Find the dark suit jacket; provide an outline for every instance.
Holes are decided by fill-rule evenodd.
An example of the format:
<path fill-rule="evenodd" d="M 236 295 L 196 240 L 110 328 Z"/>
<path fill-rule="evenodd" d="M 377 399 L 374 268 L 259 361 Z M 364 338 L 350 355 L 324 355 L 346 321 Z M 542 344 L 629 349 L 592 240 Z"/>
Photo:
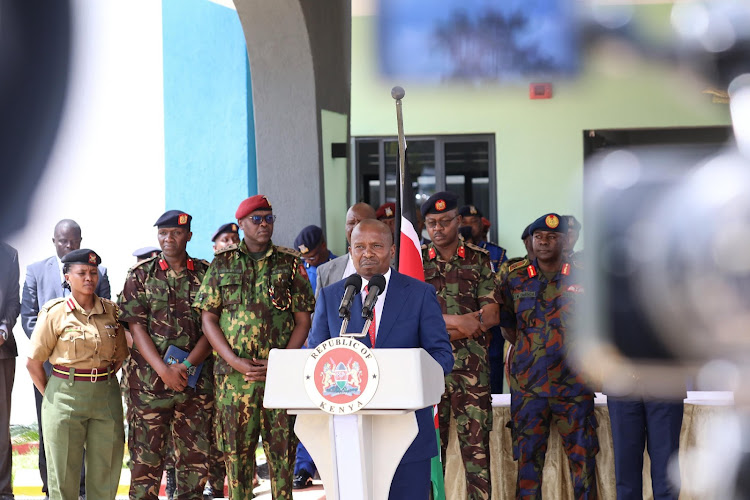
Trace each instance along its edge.
<path fill-rule="evenodd" d="M 4 243 L 0 242 L 0 323 L 6 327 L 9 335 L 8 339 L 0 348 L 0 359 L 9 359 L 17 356 L 17 348 L 12 330 L 15 324 L 20 311 L 19 292 L 19 281 L 20 275 L 17 251 L 12 247 Z"/>
<path fill-rule="evenodd" d="M 451 346 L 434 287 L 392 270 L 376 341 L 376 348 L 424 348 L 441 366 L 445 374 L 451 373 L 454 361 Z M 345 279 L 322 289 L 318 297 L 312 327 L 308 339 L 308 346 L 313 347 L 330 338 L 338 336 L 342 321 L 339 317 L 338 310 L 344 291 Z M 416 412 L 419 433 L 402 459 L 402 463 L 412 462 L 429 459 L 437 454 L 437 444 L 431 408 L 427 407 Z M 361 331 L 364 325 L 361 315 L 362 303 L 355 298 L 352 305 L 349 331 Z M 359 339 L 370 347 L 369 336 Z"/>
<path fill-rule="evenodd" d="M 30 338 L 36 323 L 38 314 L 42 306 L 50 300 L 65 296 L 56 256 L 28 265 L 23 291 L 21 307 L 22 326 L 26 335 Z M 100 265 L 98 269 L 99 279 L 95 292 L 97 296 L 109 299 L 111 298 L 110 286 L 105 266 Z"/>

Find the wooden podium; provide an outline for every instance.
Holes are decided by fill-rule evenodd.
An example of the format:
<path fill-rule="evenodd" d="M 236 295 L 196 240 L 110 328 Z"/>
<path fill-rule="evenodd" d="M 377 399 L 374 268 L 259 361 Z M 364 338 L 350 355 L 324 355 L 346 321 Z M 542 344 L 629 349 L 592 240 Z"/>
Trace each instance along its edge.
<path fill-rule="evenodd" d="M 366 371 L 371 380 L 378 380 L 374 394 L 361 408 L 350 414 L 331 414 L 342 409 L 328 408 L 324 412 L 319 401 L 314 402 L 309 392 L 311 357 L 316 349 L 289 350 L 275 349 L 270 351 L 264 398 L 265 408 L 287 409 L 290 414 L 297 414 L 295 432 L 309 452 L 317 467 L 325 488 L 327 498 L 343 500 L 387 500 L 392 479 L 400 460 L 419 432 L 414 411 L 437 404 L 444 391 L 444 377 L 442 368 L 424 349 L 411 349 L 377 349 L 367 350 L 374 358 L 378 369 Z M 321 352 L 321 363 L 325 362 L 326 350 Z M 320 345 L 335 343 L 339 339 L 332 339 Z"/>

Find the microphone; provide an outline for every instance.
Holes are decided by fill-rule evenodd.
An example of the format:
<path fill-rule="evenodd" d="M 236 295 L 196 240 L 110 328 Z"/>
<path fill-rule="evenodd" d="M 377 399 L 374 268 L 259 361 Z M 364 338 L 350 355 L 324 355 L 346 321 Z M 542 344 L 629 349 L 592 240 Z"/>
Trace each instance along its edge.
<path fill-rule="evenodd" d="M 353 274 L 348 277 L 345 283 L 345 291 L 339 309 L 339 318 L 348 318 L 350 314 L 350 310 L 354 296 L 360 293 L 362 282 L 362 278 L 357 274 Z"/>
<path fill-rule="evenodd" d="M 377 301 L 378 296 L 384 291 L 386 284 L 385 277 L 381 274 L 377 274 L 370 279 L 368 285 L 368 293 L 365 299 L 362 310 L 362 317 L 371 320 L 373 316 L 373 310 Z"/>

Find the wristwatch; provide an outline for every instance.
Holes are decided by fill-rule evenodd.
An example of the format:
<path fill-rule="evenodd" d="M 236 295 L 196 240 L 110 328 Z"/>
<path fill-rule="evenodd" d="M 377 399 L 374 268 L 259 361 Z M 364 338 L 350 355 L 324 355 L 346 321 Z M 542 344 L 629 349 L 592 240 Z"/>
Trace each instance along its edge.
<path fill-rule="evenodd" d="M 7 341 L 9 336 L 8 332 L 5 326 L 0 326 L 0 337 L 1 339 L 2 337 L 3 341 Z"/>

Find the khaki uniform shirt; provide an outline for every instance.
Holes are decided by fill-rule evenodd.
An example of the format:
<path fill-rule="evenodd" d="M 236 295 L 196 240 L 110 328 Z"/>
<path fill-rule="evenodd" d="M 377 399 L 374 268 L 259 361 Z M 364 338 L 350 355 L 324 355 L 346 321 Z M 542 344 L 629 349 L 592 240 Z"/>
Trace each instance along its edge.
<path fill-rule="evenodd" d="M 31 344 L 30 358 L 39 361 L 49 360 L 50 364 L 79 369 L 100 368 L 123 361 L 128 354 L 128 350 L 124 330 L 117 320 L 118 308 L 112 301 L 96 296 L 93 309 L 87 314 L 72 295 L 66 298 L 57 298 L 46 303 L 42 308 L 30 340 Z"/>

